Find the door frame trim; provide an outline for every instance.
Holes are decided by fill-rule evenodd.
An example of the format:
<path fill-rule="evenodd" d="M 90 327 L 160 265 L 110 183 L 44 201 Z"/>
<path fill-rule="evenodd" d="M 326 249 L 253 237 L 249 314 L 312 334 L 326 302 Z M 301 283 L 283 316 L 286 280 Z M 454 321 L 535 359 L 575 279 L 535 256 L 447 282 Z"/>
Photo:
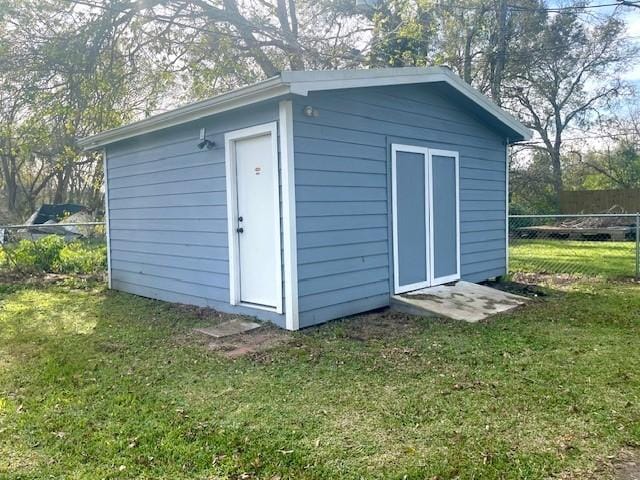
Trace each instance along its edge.
<path fill-rule="evenodd" d="M 281 100 L 279 104 L 279 129 L 281 176 L 283 238 L 283 256 L 285 310 L 285 328 L 289 330 L 299 330 L 297 255 L 297 231 L 295 185 L 294 145 L 293 130 L 293 100 Z"/>
<path fill-rule="evenodd" d="M 428 149 L 424 147 L 393 143 L 391 146 L 391 178 L 392 200 L 392 224 L 393 248 L 394 294 L 398 294 L 430 286 L 430 270 L 425 264 L 425 270 L 426 281 L 407 285 L 399 285 L 398 241 L 397 218 L 397 190 L 396 186 L 397 172 L 397 152 L 401 152 L 418 153 L 424 155 L 425 167 L 425 188 L 429 186 L 430 170 L 428 160 Z M 430 221 L 425 218 L 425 238 L 429 238 Z M 425 193 L 425 211 L 430 217 L 429 202 L 429 198 Z M 426 258 L 430 258 L 428 245 L 425 245 L 426 249 Z"/>
<path fill-rule="evenodd" d="M 457 151 L 442 150 L 436 149 L 428 149 L 428 168 L 432 171 L 432 156 L 441 156 L 450 158 L 454 158 L 455 166 L 455 185 L 456 205 L 455 209 L 456 213 L 456 273 L 440 277 L 435 277 L 435 248 L 430 248 L 430 266 L 429 264 L 431 285 L 435 286 L 455 281 L 460 279 L 460 209 L 459 166 L 459 155 Z M 429 174 L 430 181 L 429 185 L 430 205 L 430 213 L 429 217 L 430 225 L 430 245 L 435 245 L 435 239 L 433 221 L 433 180 Z"/>
<path fill-rule="evenodd" d="M 280 229 L 281 223 L 278 148 L 277 121 L 254 126 L 225 133 L 225 163 L 227 198 L 229 266 L 229 292 L 231 305 L 242 305 L 252 308 L 273 311 L 277 313 L 283 313 L 281 235 Z M 235 145 L 237 141 L 265 135 L 271 135 L 271 152 L 273 160 L 272 164 L 274 183 L 273 187 L 276 193 L 274 197 L 274 207 L 277 214 L 278 221 L 274 227 L 274 233 L 276 241 L 275 258 L 277 267 L 274 278 L 277 296 L 274 307 L 241 302 L 239 247 L 239 239 L 236 231 L 238 227 L 237 188 L 237 162 Z"/>
<path fill-rule="evenodd" d="M 455 281 L 461 279 L 460 226 L 460 186 L 459 163 L 459 153 L 455 151 L 433 149 L 426 147 L 396 143 L 391 143 L 391 174 L 392 206 L 393 278 L 394 295 L 410 291 Z M 407 285 L 399 285 L 398 242 L 397 219 L 398 215 L 397 208 L 397 190 L 396 186 L 397 166 L 397 159 L 396 155 L 397 151 L 423 154 L 425 161 L 425 213 L 427 217 L 425 223 L 427 243 L 426 248 L 426 258 L 428 262 L 425 281 Z M 434 242 L 433 195 L 432 160 L 433 155 L 454 158 L 455 164 L 456 206 L 456 273 L 441 277 L 435 278 L 435 255 Z"/>

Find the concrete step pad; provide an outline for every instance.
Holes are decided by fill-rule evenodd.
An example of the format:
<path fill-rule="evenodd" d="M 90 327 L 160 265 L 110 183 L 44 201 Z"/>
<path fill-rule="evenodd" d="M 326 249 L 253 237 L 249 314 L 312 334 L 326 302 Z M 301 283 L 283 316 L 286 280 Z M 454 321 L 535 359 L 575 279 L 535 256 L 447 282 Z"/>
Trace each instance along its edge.
<path fill-rule="evenodd" d="M 448 318 L 470 322 L 477 322 L 495 314 L 507 311 L 525 303 L 527 298 L 505 292 L 485 286 L 459 280 L 455 285 L 444 285 L 422 289 L 391 297 L 391 308 L 397 311 L 414 315 L 427 316 L 443 316 Z"/>

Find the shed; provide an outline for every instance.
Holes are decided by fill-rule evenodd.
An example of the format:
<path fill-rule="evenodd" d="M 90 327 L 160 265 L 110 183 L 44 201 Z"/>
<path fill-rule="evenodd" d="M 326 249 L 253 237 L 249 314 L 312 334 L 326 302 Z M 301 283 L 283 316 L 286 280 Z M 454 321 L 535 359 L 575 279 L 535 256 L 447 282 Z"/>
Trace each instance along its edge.
<path fill-rule="evenodd" d="M 110 287 L 138 295 L 254 316 L 293 330 L 389 305 L 392 295 L 461 279 L 476 282 L 507 273 L 507 145 L 531 137 L 526 128 L 444 67 L 367 70 L 284 72 L 268 80 L 80 140 L 83 149 L 104 149 Z"/>

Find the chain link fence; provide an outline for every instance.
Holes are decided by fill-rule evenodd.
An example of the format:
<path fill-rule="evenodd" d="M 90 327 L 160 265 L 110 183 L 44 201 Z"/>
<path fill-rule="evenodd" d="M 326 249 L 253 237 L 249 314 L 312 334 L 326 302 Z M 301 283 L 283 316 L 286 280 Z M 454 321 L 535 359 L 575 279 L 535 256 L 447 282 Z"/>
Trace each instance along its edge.
<path fill-rule="evenodd" d="M 640 278 L 640 214 L 583 214 L 579 215 L 513 215 L 509 217 L 509 269 L 511 275 L 554 275 L 569 278 L 574 277 L 595 276 L 613 279 Z"/>
<path fill-rule="evenodd" d="M 583 277 L 602 277 L 612 279 L 640 279 L 640 214 L 583 214 L 579 215 L 510 215 L 509 220 L 509 274 L 516 276 L 527 276 L 529 281 L 535 282 L 537 276 L 546 275 L 560 276 L 566 280 Z M 37 225 L 14 225 L 0 226 L 0 272 L 35 273 L 104 274 L 107 268 L 107 257 L 105 224 L 101 222 L 84 223 L 64 223 Z"/>

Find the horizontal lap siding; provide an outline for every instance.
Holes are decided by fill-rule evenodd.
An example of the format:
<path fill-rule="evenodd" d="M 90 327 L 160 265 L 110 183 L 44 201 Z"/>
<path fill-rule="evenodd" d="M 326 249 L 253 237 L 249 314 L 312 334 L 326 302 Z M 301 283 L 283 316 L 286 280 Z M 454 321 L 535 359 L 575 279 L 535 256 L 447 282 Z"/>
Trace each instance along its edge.
<path fill-rule="evenodd" d="M 387 150 L 385 136 L 365 129 L 343 128 L 342 116 L 334 115 L 325 119 L 308 119 L 300 114 L 305 101 L 295 101 L 294 106 L 294 137 L 296 181 L 300 326 L 305 326 L 387 305 L 389 299 L 387 173 Z M 325 113 L 320 101 L 317 105 L 323 118 Z M 324 94 L 322 98 L 333 98 L 332 94 Z"/>
<path fill-rule="evenodd" d="M 405 143 L 460 152 L 461 267 L 463 279 L 477 281 L 505 273 L 505 140 L 461 106 L 448 100 L 447 96 L 429 86 L 403 86 L 314 93 L 294 100 L 294 137 L 296 181 L 300 326 L 307 326 L 338 317 L 388 305 L 391 286 L 390 196 L 388 190 L 390 170 L 388 148 L 389 143 Z M 307 104 L 318 110 L 317 117 L 306 117 L 301 113 Z"/>
<path fill-rule="evenodd" d="M 277 120 L 277 105 L 272 103 L 241 110 L 140 137 L 111 146 L 107 151 L 108 184 L 109 188 L 112 277 L 113 288 L 156 299 L 212 307 L 222 311 L 256 315 L 281 325 L 285 324 L 282 315 L 229 305 L 229 273 L 224 138 L 225 132 Z M 206 128 L 207 138 L 215 142 L 214 149 L 202 151 L 197 148 L 201 127 Z"/>

